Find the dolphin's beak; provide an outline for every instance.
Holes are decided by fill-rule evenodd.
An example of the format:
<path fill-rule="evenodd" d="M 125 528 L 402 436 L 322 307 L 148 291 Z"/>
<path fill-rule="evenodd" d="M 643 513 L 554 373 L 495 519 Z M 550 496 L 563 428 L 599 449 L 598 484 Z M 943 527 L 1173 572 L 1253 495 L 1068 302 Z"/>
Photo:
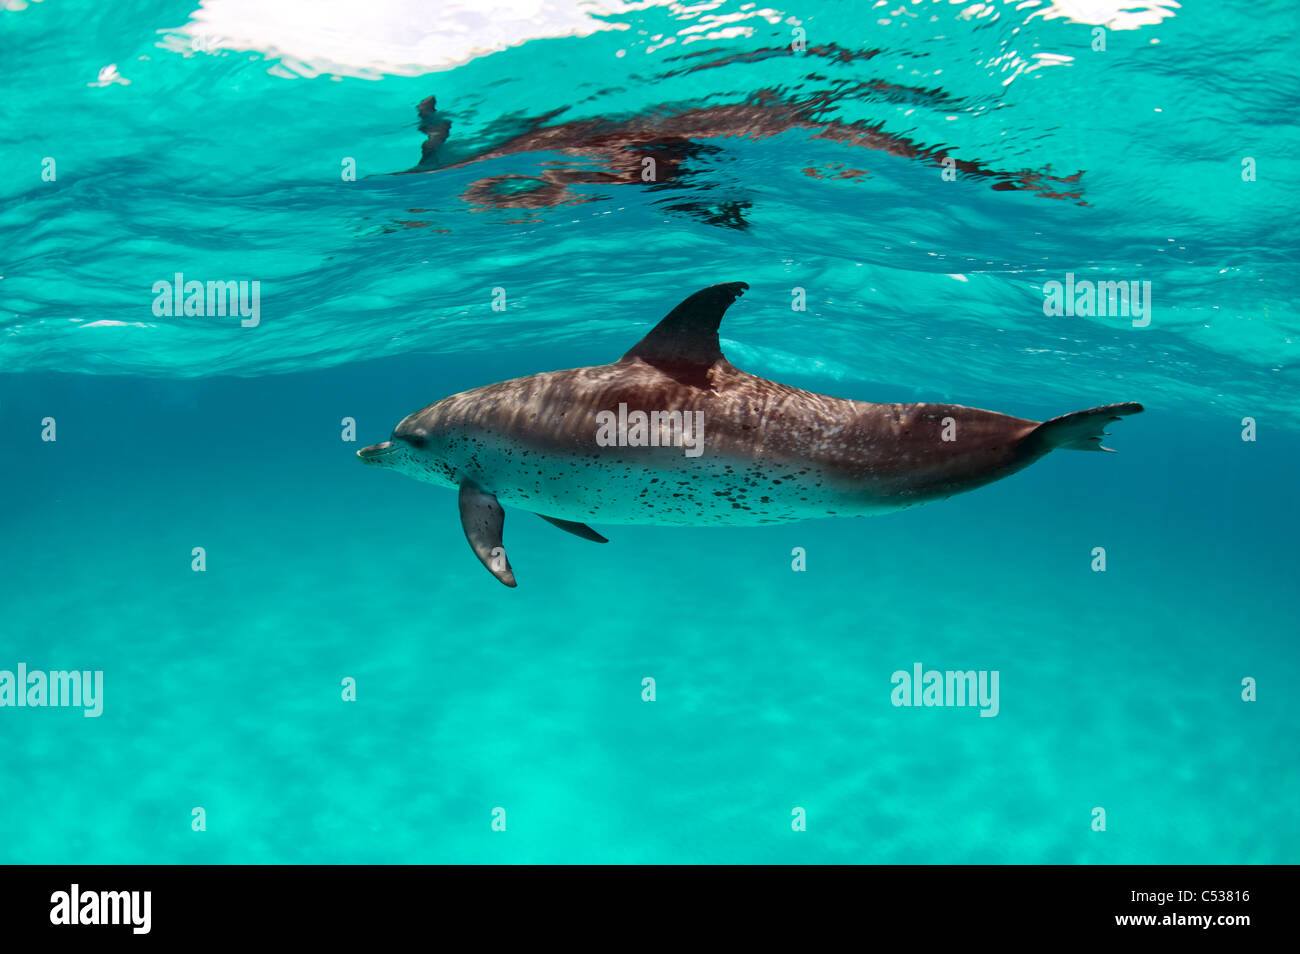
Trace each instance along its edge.
<path fill-rule="evenodd" d="M 379 444 L 373 445 L 361 449 L 356 453 L 363 463 L 371 464 L 382 463 L 382 458 L 394 452 L 397 448 L 393 445 L 392 441 L 386 441 Z"/>

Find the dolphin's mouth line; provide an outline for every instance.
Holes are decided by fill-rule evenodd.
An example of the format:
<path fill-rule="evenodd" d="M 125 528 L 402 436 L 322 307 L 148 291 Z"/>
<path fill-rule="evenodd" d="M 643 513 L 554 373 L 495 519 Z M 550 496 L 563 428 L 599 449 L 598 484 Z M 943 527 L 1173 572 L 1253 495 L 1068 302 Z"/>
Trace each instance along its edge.
<path fill-rule="evenodd" d="M 398 449 L 391 441 L 386 441 L 379 444 L 368 446 L 357 451 L 357 456 L 364 462 L 372 462 L 394 452 Z"/>

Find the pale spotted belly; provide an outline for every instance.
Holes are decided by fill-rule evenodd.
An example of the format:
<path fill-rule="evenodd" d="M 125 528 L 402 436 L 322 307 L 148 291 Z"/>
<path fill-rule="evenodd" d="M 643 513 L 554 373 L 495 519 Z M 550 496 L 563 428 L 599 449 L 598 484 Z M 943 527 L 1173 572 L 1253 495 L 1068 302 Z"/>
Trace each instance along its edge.
<path fill-rule="evenodd" d="M 730 458 L 708 454 L 690 458 L 679 448 L 604 448 L 599 453 L 546 451 L 500 439 L 468 442 L 415 471 L 405 468 L 411 476 L 454 488 L 466 477 L 495 495 L 502 505 L 584 523 L 669 525 L 674 526 L 747 526 L 886 512 L 907 505 L 906 501 L 872 500 L 859 493 L 847 492 L 829 475 L 810 463 Z"/>

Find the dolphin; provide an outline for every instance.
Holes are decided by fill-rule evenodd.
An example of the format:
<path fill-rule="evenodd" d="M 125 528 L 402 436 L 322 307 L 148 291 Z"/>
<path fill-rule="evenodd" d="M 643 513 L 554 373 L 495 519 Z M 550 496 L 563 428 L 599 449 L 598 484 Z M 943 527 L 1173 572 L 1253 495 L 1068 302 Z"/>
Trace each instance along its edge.
<path fill-rule="evenodd" d="M 959 405 L 927 403 L 865 403 L 805 391 L 738 370 L 721 353 L 717 331 L 724 313 L 749 287 L 741 281 L 707 287 L 686 298 L 615 364 L 534 374 L 451 395 L 405 417 L 388 440 L 357 451 L 361 462 L 457 490 L 463 531 L 476 556 L 501 583 L 514 588 L 517 582 L 503 545 L 504 505 L 533 512 L 562 529 L 594 542 L 608 542 L 587 523 L 719 526 L 776 524 L 826 517 L 875 515 L 967 492 L 1018 471 L 1055 449 L 1100 451 L 1104 425 L 1144 409 L 1139 403 L 1111 404 L 1039 422 Z"/>
<path fill-rule="evenodd" d="M 495 144 L 461 144 L 451 138 L 451 120 L 438 107 L 435 95 L 418 103 L 419 129 L 425 136 L 418 165 L 402 174 L 445 172 L 485 160 L 533 154 L 560 154 L 576 161 L 569 163 L 548 161 L 540 169 L 485 176 L 467 186 L 460 198 L 476 207 L 536 209 L 592 201 L 595 197 L 572 188 L 579 185 L 637 185 L 667 195 L 662 204 L 671 211 L 689 214 L 709 224 L 746 230 L 752 196 L 730 197 L 715 201 L 681 197 L 680 190 L 695 183 L 691 162 L 724 151 L 716 144 L 731 139 L 761 140 L 798 130 L 807 137 L 878 151 L 991 183 L 997 191 L 1031 191 L 1039 197 L 1083 201 L 1082 170 L 1069 176 L 1054 176 L 1047 170 L 994 169 L 974 160 L 958 157 L 942 146 L 929 146 L 886 130 L 882 123 L 839 121 L 828 114 L 835 103 L 864 96 L 952 110 L 964 105 L 941 91 L 905 87 L 878 81 L 810 93 L 797 100 L 782 96 L 779 90 L 763 89 L 736 103 L 679 108 L 664 104 L 628 117 L 555 121 L 564 110 L 492 124 L 495 131 L 520 125 Z M 807 52 L 838 59 L 848 52 L 837 48 L 813 48 Z M 869 176 L 867 169 L 839 169 L 836 177 Z M 805 176 L 822 177 L 816 169 L 804 169 Z"/>

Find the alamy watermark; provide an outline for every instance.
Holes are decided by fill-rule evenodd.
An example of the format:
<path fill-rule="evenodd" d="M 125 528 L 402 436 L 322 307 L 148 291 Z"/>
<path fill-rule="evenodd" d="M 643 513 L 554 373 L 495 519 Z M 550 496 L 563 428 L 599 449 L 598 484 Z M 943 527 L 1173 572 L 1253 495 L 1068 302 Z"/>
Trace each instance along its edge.
<path fill-rule="evenodd" d="M 175 273 L 174 281 L 162 280 L 155 282 L 151 288 L 154 294 L 153 313 L 156 317 L 212 317 L 241 316 L 241 326 L 247 328 L 256 327 L 260 322 L 260 281 L 186 281 L 182 273 Z"/>
<path fill-rule="evenodd" d="M 617 413 L 611 410 L 602 410 L 596 413 L 597 430 L 596 441 L 600 447 L 682 447 L 686 457 L 699 457 L 703 451 L 704 411 L 657 411 L 628 410 L 627 403 L 619 403 Z"/>
<path fill-rule="evenodd" d="M 911 672 L 900 670 L 892 674 L 891 681 L 894 686 L 891 695 L 891 703 L 897 707 L 924 706 L 928 707 L 965 706 L 979 706 L 981 717 L 995 717 L 999 711 L 999 671 L 951 671 L 923 670 L 922 663 L 916 662 Z"/>
<path fill-rule="evenodd" d="M 84 717 L 99 717 L 103 709 L 103 671 L 28 671 L 26 663 L 19 663 L 16 671 L 0 670 L 0 707 L 82 707 Z"/>
<path fill-rule="evenodd" d="M 1044 302 L 1043 313 L 1050 317 L 1131 317 L 1133 327 L 1147 327 L 1151 320 L 1151 281 L 1093 281 L 1085 279 L 1076 282 L 1074 273 L 1068 271 L 1064 283 L 1052 279 L 1043 285 Z"/>
<path fill-rule="evenodd" d="M 50 922 L 54 925 L 89 925 L 93 926 L 112 925 L 130 926 L 134 935 L 149 934 L 151 929 L 151 891 L 103 891 L 83 890 L 79 884 L 71 883 L 69 891 L 56 891 L 51 896 Z"/>

